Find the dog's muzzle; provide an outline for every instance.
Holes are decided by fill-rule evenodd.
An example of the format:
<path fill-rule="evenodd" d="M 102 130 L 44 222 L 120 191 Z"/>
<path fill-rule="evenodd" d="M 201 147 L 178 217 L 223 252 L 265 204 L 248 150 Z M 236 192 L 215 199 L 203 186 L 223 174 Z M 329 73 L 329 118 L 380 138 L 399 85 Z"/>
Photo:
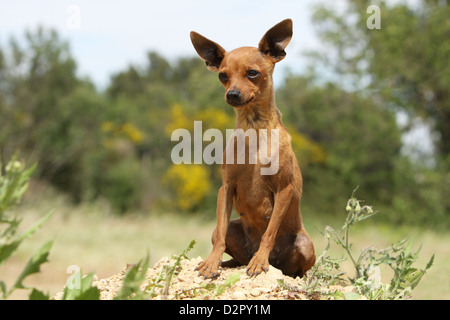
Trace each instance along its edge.
<path fill-rule="evenodd" d="M 226 102 L 232 106 L 236 107 L 245 105 L 249 103 L 252 99 L 245 101 L 242 100 L 242 96 L 241 91 L 236 89 L 231 89 L 233 90 L 229 90 L 226 95 Z"/>

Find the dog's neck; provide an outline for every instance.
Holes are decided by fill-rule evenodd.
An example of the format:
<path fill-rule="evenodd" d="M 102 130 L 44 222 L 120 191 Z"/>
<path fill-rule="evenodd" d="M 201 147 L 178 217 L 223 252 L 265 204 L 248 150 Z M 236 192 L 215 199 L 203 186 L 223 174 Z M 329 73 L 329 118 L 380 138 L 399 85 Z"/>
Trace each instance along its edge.
<path fill-rule="evenodd" d="M 235 108 L 237 119 L 235 129 L 242 129 L 245 131 L 251 128 L 256 130 L 261 129 L 274 129 L 280 126 L 283 126 L 280 112 L 277 107 L 275 101 L 275 96 L 273 86 L 268 91 L 269 94 L 265 97 L 261 98 L 247 106 Z"/>

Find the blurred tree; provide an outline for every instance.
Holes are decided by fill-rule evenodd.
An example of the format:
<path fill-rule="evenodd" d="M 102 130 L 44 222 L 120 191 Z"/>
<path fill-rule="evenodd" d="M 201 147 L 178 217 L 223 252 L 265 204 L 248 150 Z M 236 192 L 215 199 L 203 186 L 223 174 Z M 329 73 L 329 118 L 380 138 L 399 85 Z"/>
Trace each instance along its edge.
<path fill-rule="evenodd" d="M 144 137 L 138 148 L 139 158 L 152 167 L 143 169 L 152 172 L 153 179 L 148 179 L 145 189 L 158 191 L 160 195 L 164 194 L 160 182 L 168 175 L 175 181 L 179 181 L 179 185 L 169 183 L 165 185 L 172 199 L 163 203 L 177 203 L 176 195 L 184 189 L 184 180 L 175 177 L 173 172 L 180 172 L 172 168 L 171 155 L 171 150 L 174 144 L 170 139 L 173 130 L 179 128 L 192 129 L 195 120 L 204 121 L 203 131 L 210 127 L 222 129 L 234 127 L 234 122 L 228 121 L 234 117 L 232 108 L 226 105 L 223 99 L 223 89 L 215 74 L 208 71 L 201 60 L 196 57 L 192 58 L 179 58 L 171 62 L 154 51 L 147 54 L 148 60 L 147 64 L 142 66 L 129 66 L 127 70 L 117 73 L 111 78 L 111 82 L 106 92 L 110 107 L 107 117 L 109 122 L 115 124 L 132 123 L 144 133 Z M 216 197 L 216 190 L 209 188 L 204 196 L 198 198 L 192 205 L 176 206 L 179 210 L 198 209 L 201 201 L 204 206 L 206 197 L 208 202 L 214 202 L 209 198 Z M 220 175 L 215 166 L 199 166 L 196 170 L 216 184 Z"/>
<path fill-rule="evenodd" d="M 231 108 L 227 107 L 223 100 L 223 89 L 213 73 L 207 71 L 200 59 L 194 58 L 180 58 L 171 63 L 163 57 L 151 51 L 148 55 L 148 64 L 144 66 L 130 66 L 127 71 L 120 72 L 112 77 L 111 83 L 107 89 L 108 97 L 113 110 L 109 114 L 112 122 L 125 122 L 130 121 L 147 133 L 146 137 L 140 147 L 141 154 L 156 159 L 162 159 L 167 162 L 169 161 L 171 144 L 164 132 L 166 124 L 171 121 L 170 116 L 170 108 L 177 104 L 182 105 L 188 114 L 193 115 L 196 110 L 216 108 L 222 109 L 228 114 L 233 114 Z M 122 111 L 126 109 L 126 114 Z"/>
<path fill-rule="evenodd" d="M 47 31 L 40 27 L 35 33 L 26 31 L 25 40 L 25 45 L 21 46 L 16 39 L 11 38 L 8 50 L 4 50 L 2 67 L 0 75 L 1 79 L 0 94 L 2 101 L 0 108 L 2 124 L 0 128 L 0 144 L 3 157 L 11 155 L 17 148 L 28 155 L 31 161 L 38 161 L 40 165 L 40 174 L 50 179 L 54 178 L 55 173 L 61 170 L 64 163 L 63 157 L 68 158 L 73 154 L 73 150 L 60 150 L 71 145 L 67 135 L 75 134 L 71 129 L 74 125 L 72 115 L 72 110 L 60 107 L 60 101 L 68 98 L 81 83 L 75 75 L 76 65 L 69 52 L 68 44 L 60 39 L 55 31 Z M 83 117 L 82 121 L 88 119 Z"/>
<path fill-rule="evenodd" d="M 77 201 L 107 199 L 118 212 L 140 209 L 147 210 L 161 204 L 188 211 L 204 211 L 216 206 L 217 191 L 221 182 L 220 165 L 174 166 L 171 160 L 171 149 L 177 143 L 170 140 L 171 132 L 180 127 L 191 130 L 195 121 L 203 121 L 203 129 L 219 128 L 225 136 L 225 130 L 234 127 L 234 110 L 223 101 L 224 90 L 215 73 L 209 72 L 198 57 L 169 60 L 154 52 L 148 53 L 148 62 L 140 66 L 132 65 L 113 76 L 107 89 L 100 93 L 89 80 L 76 77 L 76 64 L 65 41 L 61 40 L 55 31 L 40 28 L 33 32 L 27 32 L 23 42 L 12 38 L 7 46 L 0 49 L 0 157 L 9 158 L 17 149 L 32 162 L 38 162 L 37 175 L 70 195 Z M 386 7 L 381 3 L 382 30 L 368 30 L 365 25 L 366 9 L 356 1 L 351 0 L 345 17 L 325 8 L 318 8 L 315 16 L 325 43 L 330 45 L 326 54 L 320 53 L 314 56 L 327 64 L 327 70 L 313 60 L 316 71 L 306 75 L 288 75 L 277 91 L 277 104 L 290 131 L 294 150 L 302 167 L 305 180 L 305 203 L 316 212 L 341 212 L 340 204 L 347 199 L 351 190 L 360 184 L 360 195 L 365 198 L 374 197 L 397 214 L 388 216 L 392 221 L 405 223 L 413 213 L 415 221 L 440 223 L 448 213 L 450 199 L 444 195 L 450 186 L 450 175 L 429 168 L 419 168 L 400 154 L 401 132 L 396 125 L 395 112 L 400 109 L 432 119 L 436 129 L 444 138 L 446 123 L 437 115 L 446 112 L 445 88 L 448 72 L 442 60 L 446 55 L 446 45 L 439 43 L 430 49 L 411 48 L 413 58 L 401 51 L 394 40 L 378 33 L 403 30 L 401 41 L 410 36 L 406 26 L 390 27 L 396 25 L 396 14 L 408 21 L 409 17 L 402 5 Z M 426 16 L 414 9 L 411 14 L 427 21 L 443 19 L 433 8 L 439 6 L 447 10 L 447 1 L 426 3 Z M 437 41 L 442 35 L 436 24 L 423 22 L 427 26 L 424 30 Z M 317 75 L 328 71 L 340 81 L 322 81 Z M 446 154 L 444 146 L 439 148 L 442 157 Z M 363 27 L 356 28 L 355 23 L 364 21 Z M 441 21 L 445 29 L 449 21 Z M 433 219 L 426 217 L 431 210 Z M 409 68 L 405 61 L 415 65 Z M 416 73 L 418 81 L 413 85 Z"/>
<path fill-rule="evenodd" d="M 345 8 L 321 5 L 315 8 L 313 19 L 320 38 L 326 46 L 325 50 L 309 53 L 316 68 L 328 75 L 329 80 L 338 86 L 354 92 L 382 110 L 400 111 L 408 116 L 409 125 L 402 128 L 406 133 L 413 127 L 417 117 L 421 117 L 436 134 L 435 167 L 425 167 L 418 161 L 411 163 L 411 159 L 400 157 L 387 161 L 394 165 L 391 178 L 390 200 L 385 203 L 392 213 L 389 218 L 393 221 L 448 226 L 450 215 L 450 202 L 447 195 L 450 185 L 448 173 L 450 166 L 450 99 L 448 91 L 450 84 L 450 18 L 450 6 L 448 0 L 424 0 L 412 3 L 408 2 L 369 1 L 347 0 Z M 374 4 L 379 5 L 381 24 L 379 29 L 368 28 L 367 23 L 373 13 L 367 8 Z M 393 139 L 388 135 L 384 135 L 387 146 L 375 145 L 385 149 L 393 142 L 397 143 L 397 133 Z M 376 131 L 383 127 L 382 121 L 376 120 L 377 125 L 370 128 Z M 375 185 L 379 189 L 383 185 Z M 389 123 L 393 121 L 390 115 Z"/>
<path fill-rule="evenodd" d="M 345 12 L 339 12 L 328 6 L 317 6 L 313 19 L 319 34 L 324 43 L 329 45 L 328 50 L 317 55 L 328 68 L 333 68 L 334 73 L 341 83 L 347 81 L 353 88 L 364 89 L 375 98 L 382 100 L 384 105 L 395 110 L 401 110 L 407 113 L 411 124 L 416 115 L 428 120 L 434 130 L 438 132 L 437 149 L 439 159 L 450 159 L 450 98 L 449 94 L 450 80 L 450 6 L 448 0 L 422 0 L 413 4 L 402 2 L 389 5 L 388 1 L 377 1 L 380 11 L 381 29 L 368 29 L 366 23 L 371 14 L 366 10 L 374 2 L 369 0 L 348 0 Z"/>
<path fill-rule="evenodd" d="M 382 108 L 374 102 L 355 92 L 349 92 L 332 83 L 318 85 L 314 76 L 301 76 L 289 75 L 277 91 L 278 104 L 283 114 L 284 122 L 293 127 L 299 132 L 321 147 L 323 154 L 320 161 L 311 162 L 303 173 L 305 181 L 305 194 L 320 207 L 321 202 L 327 207 L 322 210 L 332 211 L 336 209 L 333 204 L 338 204 L 348 195 L 348 191 L 360 185 L 361 195 L 368 198 L 377 198 L 381 201 L 386 201 L 394 186 L 393 179 L 393 172 L 395 168 L 395 160 L 399 155 L 401 144 L 401 134 L 396 125 L 394 114 Z M 300 165 L 304 160 L 300 153 L 299 158 Z M 329 201 L 317 201 L 320 199 Z"/>

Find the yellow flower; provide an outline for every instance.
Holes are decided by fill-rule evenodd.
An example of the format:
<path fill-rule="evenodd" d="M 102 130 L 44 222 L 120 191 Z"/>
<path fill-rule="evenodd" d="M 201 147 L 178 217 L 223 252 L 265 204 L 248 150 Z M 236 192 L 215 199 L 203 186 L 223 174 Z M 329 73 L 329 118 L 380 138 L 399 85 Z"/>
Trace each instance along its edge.
<path fill-rule="evenodd" d="M 293 150 L 297 156 L 300 163 L 305 166 L 310 163 L 322 163 L 326 162 L 326 154 L 322 147 L 318 144 L 312 140 L 292 128 L 288 128 L 290 134 L 292 138 L 291 142 Z"/>
<path fill-rule="evenodd" d="M 227 129 L 234 129 L 234 119 L 228 115 L 225 111 L 219 109 L 215 109 L 211 108 L 212 109 L 206 109 L 197 113 L 195 118 L 205 123 L 204 128 L 213 128 L 218 129 L 223 132 Z"/>
<path fill-rule="evenodd" d="M 202 121 L 203 130 L 207 130 L 209 128 L 213 128 L 218 129 L 224 133 L 226 129 L 230 129 L 234 128 L 234 118 L 229 116 L 225 111 L 218 109 L 211 108 L 200 111 L 193 114 L 187 114 L 184 108 L 181 104 L 174 104 L 170 110 L 170 122 L 166 125 L 165 130 L 166 135 L 170 137 L 174 130 L 182 128 L 192 132 L 194 128 L 194 121 Z"/>
<path fill-rule="evenodd" d="M 164 182 L 170 185 L 175 192 L 176 196 L 175 206 L 182 210 L 189 210 L 200 204 L 205 197 L 210 191 L 211 187 L 211 183 L 209 179 L 209 172 L 203 165 L 197 165 L 182 164 L 178 165 L 172 165 L 166 173 L 164 178 Z"/>
<path fill-rule="evenodd" d="M 101 130 L 106 133 L 111 132 L 114 130 L 115 126 L 112 122 L 106 121 L 108 122 L 104 122 L 101 127 Z"/>
<path fill-rule="evenodd" d="M 119 138 L 124 137 L 135 144 L 139 144 L 143 142 L 144 138 L 144 134 L 136 127 L 132 124 L 128 122 L 122 125 L 117 125 L 112 122 L 108 121 L 102 124 L 101 129 L 104 133 L 106 133 L 114 138 Z"/>
<path fill-rule="evenodd" d="M 137 128 L 130 123 L 128 122 L 121 126 L 121 132 L 131 141 L 136 144 L 141 144 L 144 139 L 144 134 Z"/>
<path fill-rule="evenodd" d="M 179 104 L 174 104 L 170 110 L 170 120 L 168 124 L 167 124 L 165 128 L 165 132 L 167 136 L 171 137 L 173 131 L 177 129 L 183 128 L 192 131 L 194 122 L 185 112 L 183 109 L 183 106 Z"/>

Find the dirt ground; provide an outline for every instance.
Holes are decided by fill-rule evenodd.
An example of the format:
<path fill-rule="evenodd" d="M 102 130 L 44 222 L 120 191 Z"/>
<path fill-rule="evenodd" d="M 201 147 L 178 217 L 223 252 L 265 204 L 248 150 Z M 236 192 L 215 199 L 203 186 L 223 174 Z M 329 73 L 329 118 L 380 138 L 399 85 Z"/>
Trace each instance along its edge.
<path fill-rule="evenodd" d="M 164 295 L 162 289 L 158 288 L 155 290 L 156 296 L 154 299 L 204 299 L 227 300 L 299 300 L 322 299 L 321 293 L 316 293 L 308 295 L 302 288 L 304 280 L 297 277 L 296 279 L 283 275 L 281 271 L 271 266 L 267 272 L 254 277 L 249 277 L 246 273 L 246 266 L 234 268 L 221 268 L 219 276 L 212 280 L 206 280 L 198 276 L 198 272 L 194 269 L 202 260 L 201 256 L 197 258 L 181 260 L 181 269 L 177 275 L 172 278 L 172 282 L 169 290 L 168 295 Z M 127 268 L 124 268 L 121 273 L 104 279 L 94 279 L 93 285 L 97 286 L 100 291 L 100 300 L 109 300 L 114 299 L 120 289 Z M 155 264 L 153 268 L 149 268 L 146 275 L 146 281 L 141 285 L 141 289 L 145 288 L 151 281 L 151 279 L 156 279 L 165 265 L 169 265 L 174 262 L 169 258 L 163 258 Z M 338 290 L 344 293 L 354 291 L 354 287 L 344 287 L 336 286 L 332 288 L 323 289 L 322 293 Z M 226 279 L 232 278 L 239 279 L 222 292 L 218 292 L 217 288 L 226 283 Z M 61 299 L 62 291 L 56 294 L 55 299 Z M 279 280 L 284 280 L 284 285 L 280 287 Z M 331 299 L 328 295 L 326 299 Z"/>

